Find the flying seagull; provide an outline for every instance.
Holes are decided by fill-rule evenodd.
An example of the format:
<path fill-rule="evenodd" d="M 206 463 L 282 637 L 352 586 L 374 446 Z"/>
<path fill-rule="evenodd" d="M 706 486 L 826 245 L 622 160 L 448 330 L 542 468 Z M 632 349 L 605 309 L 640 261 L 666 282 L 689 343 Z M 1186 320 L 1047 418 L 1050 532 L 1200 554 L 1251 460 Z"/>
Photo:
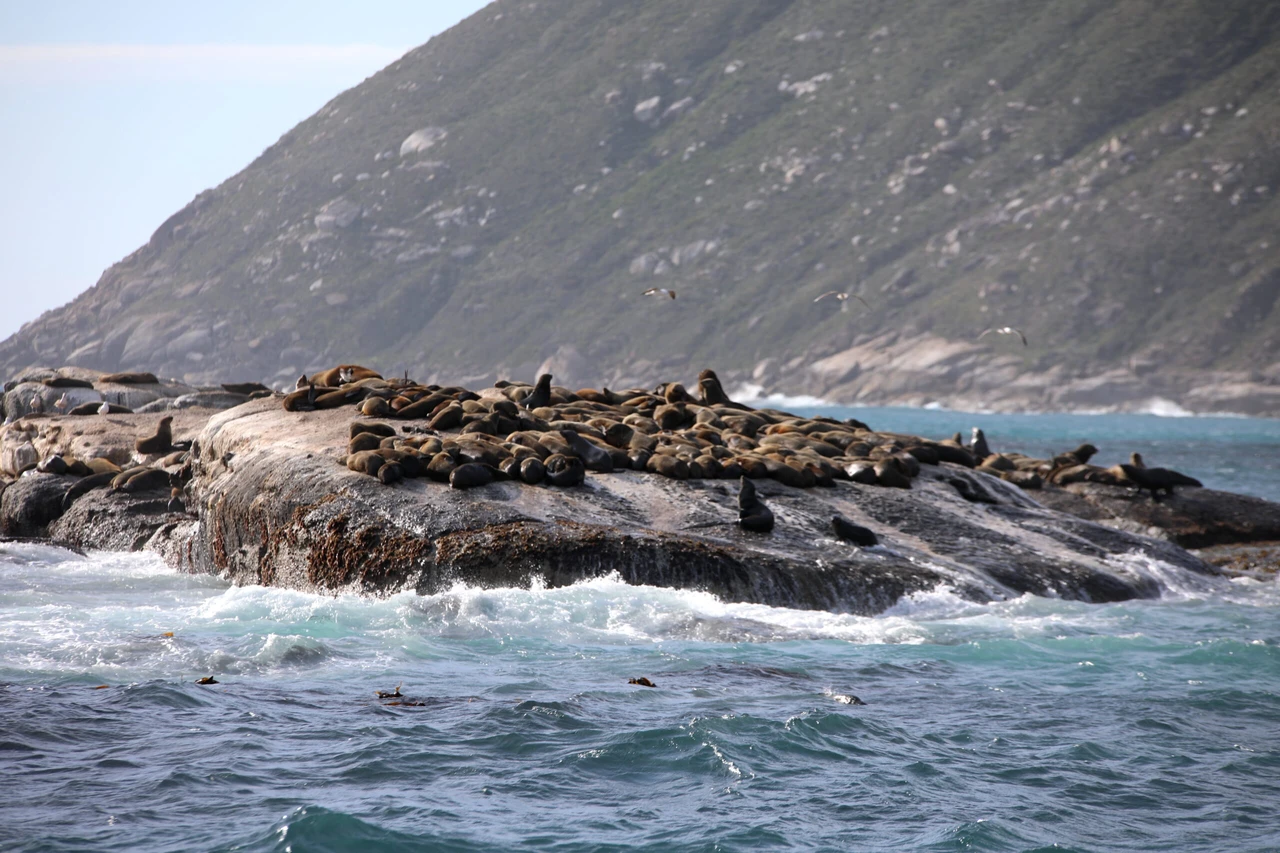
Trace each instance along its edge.
<path fill-rule="evenodd" d="M 1018 329 L 1008 326 L 997 328 L 990 328 L 983 331 L 978 337 L 979 340 L 988 334 L 993 333 L 1005 335 L 1017 335 L 1021 340 L 1024 346 L 1027 346 L 1027 339 L 1024 333 Z"/>
<path fill-rule="evenodd" d="M 663 295 L 667 296 L 672 300 L 676 299 L 677 295 L 675 289 L 659 288 L 652 288 L 645 291 L 643 295 L 647 296 L 654 295 Z"/>
<path fill-rule="evenodd" d="M 840 303 L 842 313 L 847 311 L 847 301 L 851 298 L 856 299 L 864 304 L 869 310 L 871 306 L 861 297 L 856 294 L 852 294 L 833 290 L 822 294 L 813 300 L 816 303 L 828 297 L 835 297 Z"/>

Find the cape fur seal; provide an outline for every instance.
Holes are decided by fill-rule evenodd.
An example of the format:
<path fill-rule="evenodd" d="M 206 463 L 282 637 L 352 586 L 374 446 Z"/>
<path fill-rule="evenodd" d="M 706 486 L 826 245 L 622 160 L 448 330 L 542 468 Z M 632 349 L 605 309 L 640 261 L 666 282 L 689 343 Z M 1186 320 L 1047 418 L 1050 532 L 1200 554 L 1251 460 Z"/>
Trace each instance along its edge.
<path fill-rule="evenodd" d="M 985 437 L 984 431 L 977 427 L 972 427 L 972 439 L 970 447 L 971 451 L 977 460 L 982 460 L 991 455 L 991 451 Z"/>
<path fill-rule="evenodd" d="M 551 397 L 551 384 L 553 378 L 551 374 L 543 374 L 539 376 L 532 392 L 523 399 L 520 404 L 524 408 L 529 411 L 549 405 Z"/>
<path fill-rule="evenodd" d="M 308 379 L 310 383 L 320 387 L 334 388 L 363 379 L 382 379 L 381 375 L 371 369 L 358 365 L 345 364 L 315 374 Z"/>
<path fill-rule="evenodd" d="M 135 451 L 144 454 L 169 453 L 173 448 L 172 441 L 171 424 L 173 420 L 172 415 L 161 418 L 153 435 L 143 438 L 139 438 L 135 443 Z"/>
<path fill-rule="evenodd" d="M 97 383 L 124 384 L 158 384 L 158 379 L 154 374 L 147 372 L 122 372 L 105 375 L 99 378 Z"/>
<path fill-rule="evenodd" d="M 62 505 L 64 512 L 69 509 L 75 500 L 94 489 L 110 486 L 118 472 L 104 471 L 105 472 L 91 474 L 82 478 L 72 485 L 64 495 Z"/>
<path fill-rule="evenodd" d="M 878 538 L 875 533 L 867 528 L 857 525 L 837 514 L 832 517 L 832 526 L 837 537 L 842 540 L 864 547 L 870 547 L 878 544 Z"/>
<path fill-rule="evenodd" d="M 1090 443 L 1083 443 L 1075 449 L 1054 457 L 1052 461 L 1055 467 L 1082 464 L 1087 464 L 1092 457 L 1098 452 L 1098 448 Z"/>
<path fill-rule="evenodd" d="M 581 459 L 556 453 L 549 456 L 545 461 L 546 481 L 552 485 L 563 487 L 570 487 L 582 485 L 585 480 L 585 467 Z"/>
<path fill-rule="evenodd" d="M 1158 468 L 1139 468 L 1127 463 L 1121 463 L 1117 467 L 1123 474 L 1126 481 L 1138 489 L 1150 491 L 1154 501 L 1159 502 L 1161 490 L 1168 496 L 1173 496 L 1175 486 L 1185 486 L 1202 487 L 1202 482 L 1170 469 Z"/>
<path fill-rule="evenodd" d="M 456 467 L 450 472 L 449 481 L 451 489 L 466 489 L 486 485 L 494 481 L 493 469 L 486 464 L 475 462 L 469 462 Z"/>
<path fill-rule="evenodd" d="M 773 513 L 758 496 L 754 483 L 744 475 L 740 480 L 740 489 L 738 497 L 739 509 L 738 526 L 744 530 L 760 533 L 768 533 L 773 530 L 775 521 Z"/>
<path fill-rule="evenodd" d="M 75 378 L 60 376 L 40 380 L 45 387 L 62 388 L 93 388 L 93 383 L 89 381 Z"/>
<path fill-rule="evenodd" d="M 593 471 L 601 473 L 612 473 L 614 469 L 613 459 L 610 454 L 585 439 L 574 430 L 565 429 L 560 431 L 560 435 L 564 439 L 575 454 L 580 458 L 587 469 Z"/>

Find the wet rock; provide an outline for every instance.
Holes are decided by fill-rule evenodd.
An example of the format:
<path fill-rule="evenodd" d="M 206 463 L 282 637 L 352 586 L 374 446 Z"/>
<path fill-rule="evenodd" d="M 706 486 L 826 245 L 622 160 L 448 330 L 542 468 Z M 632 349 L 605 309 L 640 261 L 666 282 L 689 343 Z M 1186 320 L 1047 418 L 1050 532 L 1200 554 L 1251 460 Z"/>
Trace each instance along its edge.
<path fill-rule="evenodd" d="M 48 536 L 58 542 L 85 549 L 136 551 L 145 550 L 163 529 L 169 533 L 179 524 L 190 523 L 190 519 L 182 518 L 169 510 L 169 494 L 156 491 L 134 494 L 97 489 L 80 497 L 48 527 Z"/>
<path fill-rule="evenodd" d="M 51 474 L 32 472 L 21 477 L 7 487 L 0 496 L 0 533 L 7 536 L 34 537 L 46 535 L 49 525 L 61 516 L 63 496 L 77 478 Z"/>
<path fill-rule="evenodd" d="M 1280 540 L 1280 505 L 1255 497 L 1201 488 L 1179 488 L 1174 495 L 1156 502 L 1146 493 L 1124 487 L 1087 483 L 1074 483 L 1062 488 L 1044 488 L 1035 495 L 1043 505 L 1112 527 L 1167 539 L 1187 548 L 1203 548 L 1220 545 Z"/>

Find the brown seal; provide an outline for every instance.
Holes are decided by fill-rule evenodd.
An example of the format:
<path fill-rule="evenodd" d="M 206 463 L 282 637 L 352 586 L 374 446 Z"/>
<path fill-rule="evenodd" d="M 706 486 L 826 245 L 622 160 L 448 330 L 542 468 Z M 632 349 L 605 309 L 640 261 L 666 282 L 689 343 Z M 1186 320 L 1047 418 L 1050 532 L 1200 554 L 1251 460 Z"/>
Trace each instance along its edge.
<path fill-rule="evenodd" d="M 976 459 L 980 461 L 991 455 L 992 455 L 983 430 L 977 427 L 973 427 L 972 432 L 972 440 L 970 449 Z"/>
<path fill-rule="evenodd" d="M 878 485 L 882 486 L 907 489 L 912 489 L 910 477 L 902 469 L 902 460 L 894 456 L 875 463 L 874 469 Z"/>
<path fill-rule="evenodd" d="M 487 485 L 494 481 L 494 473 L 492 468 L 486 464 L 475 462 L 470 462 L 455 467 L 448 476 L 451 489 L 467 489 Z"/>
<path fill-rule="evenodd" d="M 168 453 L 173 449 L 172 442 L 171 424 L 173 420 L 173 416 L 165 416 L 160 420 L 155 433 L 150 436 L 138 439 L 135 443 L 135 449 L 140 453 L 145 454 Z"/>
<path fill-rule="evenodd" d="M 63 498 L 62 505 L 64 512 L 69 509 L 75 500 L 94 489 L 110 486 L 117 472 L 106 471 L 104 472 L 91 474 L 80 479 L 68 489 Z"/>
<path fill-rule="evenodd" d="M 62 388 L 93 388 L 93 383 L 86 380 L 72 378 L 70 377 L 59 376 L 41 380 L 41 383 L 47 387 Z"/>
<path fill-rule="evenodd" d="M 878 538 L 875 533 L 867 528 L 857 525 L 837 514 L 832 517 L 832 526 L 837 538 L 864 547 L 870 547 L 878 544 Z"/>
<path fill-rule="evenodd" d="M 155 489 L 168 488 L 170 484 L 169 474 L 161 469 L 147 468 L 129 477 L 117 490 L 129 493 L 133 493 Z"/>
<path fill-rule="evenodd" d="M 1202 482 L 1170 469 L 1158 468 L 1138 468 L 1130 464 L 1122 463 L 1115 467 L 1122 471 L 1126 481 L 1137 489 L 1150 491 L 1153 501 L 1159 502 L 1162 490 L 1167 496 L 1174 496 L 1174 486 L 1183 486 L 1202 487 Z"/>
<path fill-rule="evenodd" d="M 585 467 L 580 459 L 556 453 L 549 456 L 545 461 L 546 481 L 552 485 L 562 487 L 570 487 L 582 485 L 585 480 Z"/>
<path fill-rule="evenodd" d="M 99 377 L 98 383 L 123 384 L 137 385 L 142 384 L 158 384 L 158 379 L 154 374 L 147 372 L 122 372 L 118 373 L 109 374 Z"/>
<path fill-rule="evenodd" d="M 743 475 L 739 480 L 740 488 L 738 499 L 739 509 L 738 526 L 744 530 L 757 533 L 768 533 L 773 530 L 775 522 L 773 513 L 760 498 L 753 482 Z"/>
<path fill-rule="evenodd" d="M 359 365 L 347 365 L 338 366 L 315 374 L 309 378 L 309 381 L 319 387 L 334 388 L 364 379 L 382 379 L 383 377 L 377 372 Z"/>
<path fill-rule="evenodd" d="M 551 398 L 551 385 L 553 377 L 551 374 L 542 374 L 538 378 L 533 390 L 519 404 L 529 411 L 549 405 Z"/>

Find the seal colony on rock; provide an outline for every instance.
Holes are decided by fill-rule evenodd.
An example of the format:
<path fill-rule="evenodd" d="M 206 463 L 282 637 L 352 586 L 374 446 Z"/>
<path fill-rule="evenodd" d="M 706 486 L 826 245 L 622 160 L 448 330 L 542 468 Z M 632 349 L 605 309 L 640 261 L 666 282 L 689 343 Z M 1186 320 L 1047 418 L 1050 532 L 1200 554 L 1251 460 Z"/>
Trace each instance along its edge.
<path fill-rule="evenodd" d="M 738 479 L 749 486 L 749 480 L 768 478 L 797 488 L 830 487 L 838 480 L 909 490 L 922 465 L 955 464 L 982 471 L 1026 489 L 1038 489 L 1046 482 L 1122 482 L 1121 474 L 1087 464 L 1098 448 L 1086 443 L 1049 461 L 992 452 L 983 431 L 975 426 L 972 445 L 965 447 L 958 436 L 940 441 L 873 430 L 856 419 L 808 418 L 769 408 L 754 409 L 731 400 L 712 369 L 699 373 L 697 398 L 675 381 L 620 391 L 555 387 L 552 374 L 541 374 L 534 385 L 504 380 L 479 393 L 457 386 L 423 385 L 406 378 L 388 379 L 361 365 L 342 365 L 299 379 L 307 384 L 282 398 L 288 412 L 351 407 L 357 412 L 343 464 L 352 471 L 374 477 L 388 485 L 424 477 L 463 491 L 505 481 L 565 487 L 581 485 L 587 472 L 641 471 L 675 480 Z M 742 528 L 762 533 L 772 527 L 772 513 L 744 486 Z M 965 479 L 954 485 L 964 499 L 987 503 L 995 500 Z M 836 533 L 852 541 L 868 538 L 836 521 Z M 420 422 L 397 429 L 368 417 Z M 159 446 L 158 434 L 146 446 Z"/>
<path fill-rule="evenodd" d="M 1095 477 L 1135 486 L 1135 477 L 1088 465 L 1097 449 L 1088 444 L 1049 460 L 996 451 L 979 428 L 970 444 L 872 429 L 859 420 L 811 417 L 735 402 L 713 370 L 702 370 L 695 383 L 663 382 L 645 388 L 568 388 L 543 373 L 535 383 L 500 381 L 481 389 L 384 377 L 357 364 L 305 376 L 306 387 L 222 417 L 214 415 L 192 443 L 174 442 L 176 423 L 189 435 L 202 415 L 138 415 L 88 423 L 57 415 L 20 421 L 1 431 L 11 476 L 36 467 L 39 473 L 3 493 L 10 532 L 48 530 L 77 544 L 108 540 L 117 547 L 154 547 L 175 562 L 235 573 L 245 582 L 276 583 L 277 561 L 326 560 L 292 565 L 287 583 L 333 590 L 354 582 L 369 590 L 408 581 L 428 590 L 437 578 L 422 566 L 478 573 L 469 577 L 508 583 L 514 573 L 543 570 L 558 581 L 621 564 L 635 582 L 707 583 L 730 596 L 829 604 L 874 589 L 858 606 L 873 610 L 934 575 L 906 564 L 899 550 L 922 552 L 919 540 L 944 551 L 955 529 L 979 545 L 959 555 L 1020 590 L 987 552 L 1008 524 L 1042 534 L 1018 513 L 1036 505 L 991 478 L 1034 489 L 1049 475 Z M 1089 564 L 1082 575 L 1062 576 L 1061 559 L 1042 546 L 1025 553 L 1048 552 L 1035 566 L 1074 590 L 1077 576 L 1092 599 L 1146 593 L 1131 579 L 1093 581 L 1110 574 Z M 810 557 L 839 572 L 792 583 L 783 570 L 806 579 Z M 986 529 L 987 506 L 1021 508 Z M 1145 484 L 1158 502 L 1183 482 Z M 420 507 L 431 509 L 410 527 L 400 524 Z M 352 562 L 346 542 L 370 558 Z M 712 527 L 721 531 L 688 536 L 683 531 Z M 1111 500 L 1136 505 L 1117 488 Z M 1097 557 L 1067 557 L 1082 567 Z M 1078 500 L 1055 489 L 1050 499 Z M 862 554 L 882 540 L 890 547 Z"/>

